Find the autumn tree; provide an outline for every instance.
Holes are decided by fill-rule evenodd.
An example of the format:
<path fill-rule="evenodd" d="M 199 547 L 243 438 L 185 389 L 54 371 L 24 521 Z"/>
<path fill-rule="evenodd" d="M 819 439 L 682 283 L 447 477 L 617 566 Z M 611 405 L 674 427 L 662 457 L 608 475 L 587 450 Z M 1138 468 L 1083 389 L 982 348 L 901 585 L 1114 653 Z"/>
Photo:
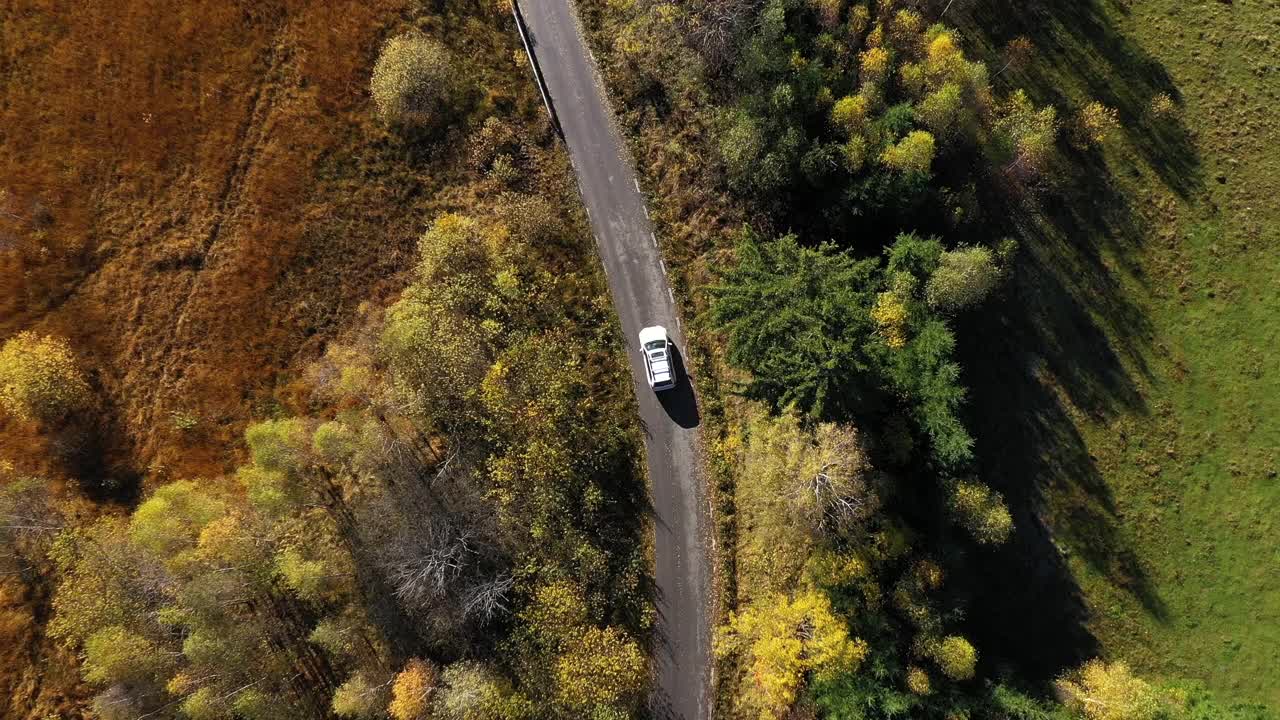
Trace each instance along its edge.
<path fill-rule="evenodd" d="M 1164 717 L 1169 703 L 1156 688 L 1132 674 L 1127 664 L 1121 661 L 1108 663 L 1095 659 L 1062 677 L 1056 684 L 1066 700 L 1066 705 L 1076 716 L 1085 720 L 1155 720 Z"/>
<path fill-rule="evenodd" d="M 926 297 L 930 306 L 941 311 L 952 313 L 977 304 L 987 297 L 1001 281 L 1001 271 L 994 252 L 986 246 L 963 246 L 940 255 L 938 267 L 930 274 L 926 286 Z"/>
<path fill-rule="evenodd" d="M 71 414 L 88 408 L 92 403 L 92 392 L 77 364 L 69 344 L 65 339 L 24 332 L 7 340 L 0 349 L 0 407 L 13 416 L 25 421 L 56 422 Z"/>
<path fill-rule="evenodd" d="M 569 642 L 565 651 L 556 662 L 556 693 L 564 706 L 587 717 L 619 708 L 632 708 L 638 705 L 648 681 L 648 663 L 639 646 L 617 629 L 611 627 L 602 629 L 593 627 L 588 629 Z"/>
<path fill-rule="evenodd" d="M 445 720 L 521 720 L 533 716 L 531 703 L 513 688 L 510 682 L 486 666 L 473 662 L 461 662 L 446 667 L 441 675 L 440 701 L 436 706 L 438 714 Z"/>
<path fill-rule="evenodd" d="M 448 51 L 439 43 L 420 34 L 410 33 L 391 38 L 383 46 L 373 70 L 371 88 L 374 101 L 382 118 L 389 123 L 412 126 L 442 123 L 460 90 L 458 72 Z"/>
<path fill-rule="evenodd" d="M 953 680 L 961 681 L 973 678 L 978 657 L 976 650 L 968 640 L 962 637 L 953 635 L 945 637 L 933 644 L 929 652 L 944 674 Z"/>
<path fill-rule="evenodd" d="M 717 655 L 739 653 L 745 662 L 746 674 L 741 690 L 742 699 L 761 720 L 780 718 L 794 705 L 806 679 L 811 676 L 821 681 L 856 669 L 867 654 L 867 645 L 861 640 L 851 637 L 843 620 L 834 614 L 830 601 L 822 591 L 807 590 L 790 599 L 782 594 L 759 602 L 731 616 L 730 622 L 719 631 L 716 644 Z"/>
<path fill-rule="evenodd" d="M 958 520 L 980 544 L 996 545 L 1005 541 L 1011 533 L 1013 528 L 1012 518 L 999 493 L 980 483 L 974 482 L 957 482 L 950 491 L 950 508 Z"/>
<path fill-rule="evenodd" d="M 925 174 L 929 172 L 936 150 L 936 143 L 933 135 L 926 131 L 919 130 L 913 131 L 895 145 L 888 147 L 881 156 L 882 161 L 889 167 L 905 172 L 911 172 Z"/>
<path fill-rule="evenodd" d="M 50 493 L 47 482 L 41 478 L 27 477 L 13 477 L 12 472 L 0 461 L 0 516 L 0 576 L 12 573 L 34 578 L 33 574 L 46 564 L 48 550 L 56 536 L 65 527 L 66 517 Z"/>
<path fill-rule="evenodd" d="M 1046 170 L 1053 152 L 1058 132 L 1058 120 L 1056 110 L 1052 107 L 1036 108 L 1023 90 L 1019 89 L 1010 95 L 1000 107 L 995 127 L 1005 142 L 1011 159 L 1004 170 L 1016 178 L 1031 179 L 1040 175 Z"/>
<path fill-rule="evenodd" d="M 334 714 L 340 717 L 358 720 L 371 720 L 382 716 L 388 706 L 390 692 L 387 683 L 376 681 L 364 672 L 356 672 L 337 688 L 333 696 L 331 706 Z"/>
<path fill-rule="evenodd" d="M 392 686 L 392 699 L 387 711 L 394 720 L 428 720 L 432 699 L 438 680 L 438 672 L 434 666 L 428 662 L 416 658 L 410 660 L 396 676 Z"/>
<path fill-rule="evenodd" d="M 1118 111 L 1097 101 L 1092 101 L 1079 110 L 1071 125 L 1071 137 L 1076 146 L 1083 149 L 1094 147 L 1102 144 L 1120 125 Z"/>

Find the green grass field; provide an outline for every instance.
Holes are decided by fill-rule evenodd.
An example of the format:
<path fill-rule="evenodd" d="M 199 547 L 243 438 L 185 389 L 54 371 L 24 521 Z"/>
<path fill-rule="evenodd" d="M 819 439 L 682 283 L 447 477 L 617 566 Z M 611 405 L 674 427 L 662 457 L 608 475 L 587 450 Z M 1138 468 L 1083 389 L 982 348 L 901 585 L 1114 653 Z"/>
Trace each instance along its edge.
<path fill-rule="evenodd" d="M 1036 577 L 1062 575 L 1002 607 L 1045 616 L 1021 620 L 987 634 L 1039 632 L 1053 643 L 1070 637 L 1075 649 L 1044 651 L 1061 663 L 1094 652 L 1127 660 L 1149 676 L 1197 679 L 1229 698 L 1280 706 L 1280 289 L 1280 1 L 1143 0 L 1032 4 L 977 0 L 960 23 L 974 51 L 996 62 L 1002 42 L 1023 33 L 1038 46 L 1032 66 L 1008 80 L 1031 87 L 1038 100 L 1079 108 L 1089 97 L 1118 108 L 1123 128 L 1099 151 L 1075 157 L 1059 188 L 1040 199 L 1044 215 L 1015 229 L 1025 249 L 1008 308 L 975 322 L 981 335 L 967 349 L 979 446 L 986 473 L 1004 476 L 1001 485 L 1019 508 L 1020 542 L 1000 560 L 1020 563 Z M 1180 119 L 1160 122 L 1148 110 L 1151 98 L 1162 91 L 1178 100 Z M 1048 596 L 1078 590 L 1085 610 L 1081 634 L 1062 630 L 1071 622 L 1071 600 Z M 1057 569 L 1024 554 L 1047 551 L 1064 559 Z M 1037 538 L 1037 516 L 1050 529 Z"/>

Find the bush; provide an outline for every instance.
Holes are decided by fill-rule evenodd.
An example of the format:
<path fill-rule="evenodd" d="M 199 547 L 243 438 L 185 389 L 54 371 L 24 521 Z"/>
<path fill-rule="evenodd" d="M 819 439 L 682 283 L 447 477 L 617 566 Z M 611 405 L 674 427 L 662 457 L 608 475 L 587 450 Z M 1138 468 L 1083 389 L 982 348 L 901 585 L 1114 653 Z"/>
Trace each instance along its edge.
<path fill-rule="evenodd" d="M 459 91 L 457 80 L 458 74 L 447 50 L 438 43 L 418 34 L 404 34 L 388 40 L 384 45 L 373 70 L 371 82 L 371 92 L 379 113 L 386 122 L 409 126 L 420 126 L 438 122 L 455 101 Z"/>
<path fill-rule="evenodd" d="M 396 720 L 422 720 L 427 717 L 431 698 L 435 690 L 438 673 L 433 665 L 418 659 L 411 659 L 396 677 L 392 687 L 392 701 L 388 708 L 388 713 Z"/>
<path fill-rule="evenodd" d="M 1094 101 L 1086 105 L 1079 113 L 1072 128 L 1072 134 L 1075 144 L 1081 148 L 1088 148 L 1102 144 L 1111 133 L 1120 127 L 1118 111 L 1099 102 Z"/>
<path fill-rule="evenodd" d="M 1059 680 L 1057 684 L 1060 694 L 1066 698 L 1066 706 L 1077 717 L 1087 720 L 1153 720 L 1165 716 L 1169 706 L 1166 698 L 1155 688 L 1140 678 L 1134 676 L 1124 662 L 1106 663 L 1095 659 Z"/>
<path fill-rule="evenodd" d="M 886 149 L 881 158 L 886 166 L 906 172 L 925 174 L 930 171 L 935 152 L 935 140 L 933 135 L 926 131 L 917 130 L 910 133 L 897 144 Z"/>
<path fill-rule="evenodd" d="M 1012 531 L 1013 525 L 1011 516 L 1000 495 L 986 486 L 975 482 L 960 482 L 953 488 L 950 504 L 953 512 L 957 515 L 957 519 L 973 536 L 979 544 L 994 545 L 1004 542 Z"/>
<path fill-rule="evenodd" d="M 0 350 L 0 407 L 10 414 L 22 420 L 50 422 L 62 419 L 70 414 L 88 407 L 91 402 L 91 389 L 76 364 L 74 356 L 66 340 L 59 338 L 38 336 L 30 332 L 24 332 L 7 341 Z"/>
<path fill-rule="evenodd" d="M 380 717 L 387 706 L 387 693 L 386 686 L 373 682 L 362 672 L 357 672 L 336 690 L 332 700 L 332 711 L 339 717 L 363 719 Z"/>
<path fill-rule="evenodd" d="M 932 654 L 934 659 L 942 670 L 949 678 L 959 681 L 971 679 L 974 675 L 977 661 L 977 651 L 968 640 L 959 636 L 947 636 L 937 645 Z"/>
<path fill-rule="evenodd" d="M 994 254 L 989 248 L 982 246 L 961 247 L 941 255 L 939 265 L 929 278 L 926 285 L 926 299 L 932 308 L 945 312 L 954 312 L 974 305 L 986 298 L 999 282 L 1001 274 Z"/>

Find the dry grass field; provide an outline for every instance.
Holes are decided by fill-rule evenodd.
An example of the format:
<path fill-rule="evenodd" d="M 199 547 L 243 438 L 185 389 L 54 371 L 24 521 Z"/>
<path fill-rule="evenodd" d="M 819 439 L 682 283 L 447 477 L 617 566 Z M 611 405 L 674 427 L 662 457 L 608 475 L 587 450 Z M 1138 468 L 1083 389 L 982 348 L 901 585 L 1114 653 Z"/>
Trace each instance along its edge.
<path fill-rule="evenodd" d="M 470 101 L 473 118 L 495 108 L 536 113 L 513 36 L 490 28 L 506 20 L 501 12 L 444 13 L 446 2 L 288 0 L 163 2 L 156 0 L 4 0 L 0 2 L 0 341 L 25 329 L 68 337 L 100 398 L 101 412 L 91 433 L 50 433 L 0 418 L 0 459 L 25 472 L 99 489 L 98 500 L 127 503 L 143 487 L 171 479 L 213 477 L 236 463 L 244 424 L 302 403 L 295 372 L 343 327 L 398 291 L 424 224 L 441 209 L 460 203 L 473 173 L 463 158 L 462 127 L 409 137 L 387 131 L 374 119 L 368 94 L 368 75 L 383 39 L 412 25 L 441 39 L 470 64 L 485 92 Z M 84 692 L 71 658 L 45 641 L 41 630 L 48 594 L 0 584 L 0 717 L 41 717 L 61 709 L 67 718 Z M 105 506 L 85 503 L 82 513 L 102 512 Z"/>

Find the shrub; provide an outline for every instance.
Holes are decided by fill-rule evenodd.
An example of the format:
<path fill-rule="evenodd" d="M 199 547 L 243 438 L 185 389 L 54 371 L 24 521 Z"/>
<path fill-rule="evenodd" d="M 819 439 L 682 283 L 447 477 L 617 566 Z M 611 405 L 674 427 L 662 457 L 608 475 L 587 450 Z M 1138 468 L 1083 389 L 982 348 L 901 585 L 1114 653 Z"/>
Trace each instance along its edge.
<path fill-rule="evenodd" d="M 927 672 L 921 668 L 913 666 L 908 669 L 906 680 L 907 687 L 913 694 L 922 696 L 930 694 L 932 688 L 929 676 Z"/>
<path fill-rule="evenodd" d="M 926 299 L 932 308 L 945 312 L 954 312 L 974 305 L 986 298 L 999 282 L 1001 274 L 994 253 L 985 246 L 962 247 L 943 253 L 937 268 L 928 279 L 926 286 Z"/>
<path fill-rule="evenodd" d="M 943 673 L 953 680 L 961 681 L 973 678 L 975 671 L 977 659 L 977 651 L 968 640 L 959 636 L 947 636 L 937 644 L 932 653 L 933 658 L 938 664 Z"/>
<path fill-rule="evenodd" d="M 743 685 L 744 701 L 758 711 L 761 718 L 779 717 L 794 704 L 806 679 L 810 676 L 819 681 L 829 680 L 857 669 L 867 655 L 868 647 L 862 640 L 850 636 L 844 620 L 835 614 L 829 599 L 822 591 L 811 590 L 798 594 L 793 600 L 782 595 L 755 603 L 741 612 L 732 614 L 728 625 L 720 629 L 715 651 L 722 656 L 740 652 L 749 669 L 749 679 Z"/>
<path fill-rule="evenodd" d="M 379 717 L 386 706 L 386 687 L 372 682 L 363 672 L 358 672 L 353 675 L 336 690 L 332 700 L 333 713 L 341 717 L 362 719 Z"/>
<path fill-rule="evenodd" d="M 458 74 L 447 50 L 438 43 L 418 34 L 405 34 L 390 39 L 384 45 L 373 70 L 371 82 L 371 92 L 379 113 L 385 121 L 393 124 L 416 126 L 437 122 L 455 100 L 459 90 L 457 80 Z"/>
<path fill-rule="evenodd" d="M 436 686 L 437 672 L 433 665 L 418 659 L 411 659 L 396 677 L 392 687 L 392 700 L 388 708 L 388 712 L 394 720 L 422 720 L 427 717 L 430 702 Z"/>
<path fill-rule="evenodd" d="M 1073 125 L 1073 139 L 1078 147 L 1085 148 L 1094 147 L 1104 142 L 1111 132 L 1119 127 L 1118 111 L 1099 102 L 1094 101 L 1086 105 L 1078 114 Z"/>
<path fill-rule="evenodd" d="M 1066 706 L 1077 717 L 1089 720 L 1154 720 L 1165 715 L 1168 703 L 1155 688 L 1140 678 L 1134 676 L 1124 662 L 1108 663 L 1095 659 L 1060 679 L 1057 684 L 1060 692 L 1066 699 Z"/>
<path fill-rule="evenodd" d="M 978 543 L 988 545 L 995 545 L 1004 542 L 1012 531 L 1013 525 L 1011 516 L 1000 495 L 983 484 L 975 482 L 960 482 L 953 488 L 950 503 L 958 521 L 969 531 Z"/>
<path fill-rule="evenodd" d="M 935 140 L 933 135 L 926 131 L 917 130 L 910 133 L 895 145 L 889 147 L 883 153 L 881 159 L 887 166 L 906 172 L 929 173 L 935 153 Z"/>
<path fill-rule="evenodd" d="M 1176 119 L 1179 114 L 1179 109 L 1173 97 L 1167 93 L 1161 92 L 1153 97 L 1149 104 L 1149 112 L 1153 119 L 1160 121 L 1167 121 Z"/>
<path fill-rule="evenodd" d="M 76 364 L 74 356 L 66 340 L 59 338 L 38 336 L 30 332 L 24 332 L 8 340 L 0 350 L 0 405 L 4 410 L 22 420 L 51 422 L 88 407 L 91 401 L 91 389 Z"/>

